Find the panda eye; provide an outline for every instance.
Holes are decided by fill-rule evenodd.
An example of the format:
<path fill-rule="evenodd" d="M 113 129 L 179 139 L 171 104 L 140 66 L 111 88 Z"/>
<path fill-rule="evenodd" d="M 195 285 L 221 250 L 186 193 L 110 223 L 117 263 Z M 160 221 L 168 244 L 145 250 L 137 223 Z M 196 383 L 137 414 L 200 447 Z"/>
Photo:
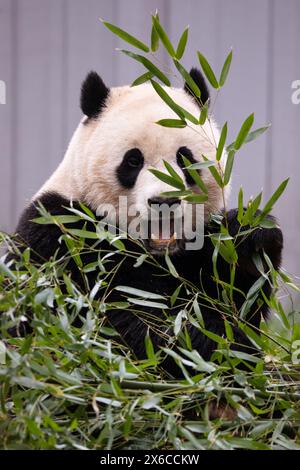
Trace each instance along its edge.
<path fill-rule="evenodd" d="M 186 166 L 184 162 L 183 157 L 187 158 L 191 164 L 195 163 L 198 161 L 194 158 L 193 154 L 189 148 L 185 147 L 180 147 L 177 152 L 176 157 L 178 166 L 182 169 L 183 173 L 184 173 L 187 184 L 191 186 L 195 184 L 194 180 L 193 179 L 189 173 L 185 168 L 185 166 Z"/>
<path fill-rule="evenodd" d="M 135 183 L 139 173 L 143 166 L 144 162 L 144 158 L 142 152 L 138 148 L 129 149 L 125 154 L 121 163 L 117 169 L 116 173 L 119 181 L 125 188 L 132 188 Z"/>
<path fill-rule="evenodd" d="M 129 166 L 133 168 L 137 168 L 141 166 L 143 163 L 143 159 L 141 154 L 138 150 L 138 152 L 134 152 L 129 154 L 126 158 L 126 162 L 128 165 Z"/>

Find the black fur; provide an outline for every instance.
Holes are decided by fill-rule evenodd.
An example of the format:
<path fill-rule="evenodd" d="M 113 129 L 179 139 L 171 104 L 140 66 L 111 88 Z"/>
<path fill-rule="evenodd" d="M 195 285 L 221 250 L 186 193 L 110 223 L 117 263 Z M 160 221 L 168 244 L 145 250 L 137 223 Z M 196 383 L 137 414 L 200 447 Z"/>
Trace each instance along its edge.
<path fill-rule="evenodd" d="M 109 94 L 109 90 L 104 83 L 100 77 L 95 71 L 91 71 L 87 76 L 82 85 L 80 103 L 82 112 L 89 118 L 96 118 L 100 113 L 102 108 L 105 104 L 107 98 Z"/>
<path fill-rule="evenodd" d="M 280 265 L 283 240 L 281 230 L 277 228 L 267 229 L 258 228 L 254 232 L 245 236 L 237 246 L 238 258 L 235 287 L 246 294 L 260 275 L 252 260 L 253 254 L 264 249 L 277 270 Z M 134 259 L 115 253 L 112 263 L 119 262 L 121 257 L 123 261 L 112 281 L 112 286 L 125 285 L 169 296 L 173 293 L 181 282 L 173 276 L 162 276 L 161 268 L 144 262 L 140 267 L 133 268 Z M 217 298 L 218 294 L 216 285 L 213 279 L 212 259 L 213 247 L 210 238 L 205 237 L 204 247 L 198 251 L 181 251 L 172 256 L 172 261 L 179 275 L 198 286 L 200 291 L 205 291 L 210 297 Z M 18 236 L 31 247 L 33 259 L 40 261 L 49 258 L 59 251 L 63 255 L 63 245 L 59 245 L 58 240 L 61 235 L 60 229 L 54 225 L 38 225 L 30 221 L 38 215 L 38 211 L 33 203 L 24 211 L 17 228 Z M 137 357 L 145 358 L 144 338 L 147 332 L 147 325 L 135 314 L 128 310 L 111 310 L 106 313 L 109 322 L 115 327 L 124 342 L 128 344 Z M 206 329 L 220 336 L 226 335 L 222 314 L 203 299 L 201 309 Z M 209 360 L 216 346 L 213 340 L 202 334 L 193 325 L 188 326 L 193 348 L 197 349 L 205 360 Z M 157 325 L 156 331 L 150 333 L 155 349 L 165 345 L 164 333 L 164 313 L 157 309 L 143 308 Z M 69 214 L 67 208 L 69 201 L 54 192 L 42 196 L 40 200 L 47 210 L 53 214 Z M 247 318 L 252 325 L 259 326 L 261 315 L 267 316 L 267 304 L 260 305 L 255 301 Z M 234 327 L 235 349 L 254 353 L 253 347 L 249 342 L 242 331 Z M 231 210 L 228 214 L 228 227 L 231 235 L 235 235 L 240 228 L 237 219 L 237 210 Z M 229 280 L 229 265 L 219 257 L 218 262 L 219 277 L 227 283 Z M 171 375 L 176 376 L 181 373 L 172 359 L 167 357 L 163 365 Z M 70 264 L 69 268 L 74 279 L 82 289 L 86 288 L 75 265 Z M 244 300 L 244 295 L 234 291 L 234 301 L 238 311 Z M 108 301 L 124 300 L 121 294 L 113 289 Z M 91 263 L 95 254 L 82 255 L 83 264 Z M 98 273 L 93 272 L 89 274 L 89 284 L 92 289 Z M 216 226 L 209 225 L 205 226 L 205 235 L 217 231 Z M 266 296 L 270 296 L 271 290 L 270 282 L 266 282 L 263 288 Z M 181 308 L 176 303 L 168 312 L 175 316 Z M 180 293 L 181 298 L 188 298 L 189 294 L 183 288 Z M 102 248 L 112 250 L 112 247 L 103 243 Z M 84 222 L 79 222 L 73 225 L 82 228 Z M 160 264 L 165 267 L 164 259 L 160 258 Z M 91 226 L 86 228 L 92 230 Z M 162 334 L 157 333 L 161 330 Z"/>
<path fill-rule="evenodd" d="M 122 186 L 129 189 L 133 187 L 135 183 L 139 173 L 143 166 L 144 162 L 144 158 L 142 152 L 138 148 L 134 148 L 127 151 L 124 156 L 122 161 L 116 171 L 118 179 Z"/>
<path fill-rule="evenodd" d="M 186 92 L 190 94 L 199 105 L 199 106 L 203 106 L 207 101 L 209 98 L 209 91 L 205 80 L 201 72 L 196 68 L 192 68 L 190 71 L 190 75 L 199 88 L 201 93 L 200 99 L 196 97 L 189 87 L 186 82 L 184 88 Z"/>

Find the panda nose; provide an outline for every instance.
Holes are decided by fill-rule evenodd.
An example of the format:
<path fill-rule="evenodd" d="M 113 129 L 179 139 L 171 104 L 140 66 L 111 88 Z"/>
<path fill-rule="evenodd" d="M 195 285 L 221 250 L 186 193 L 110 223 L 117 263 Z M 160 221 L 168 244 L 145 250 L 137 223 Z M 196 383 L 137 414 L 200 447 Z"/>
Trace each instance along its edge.
<path fill-rule="evenodd" d="M 171 207 L 171 206 L 175 205 L 179 205 L 181 204 L 181 200 L 178 198 L 172 197 L 168 198 L 160 197 L 153 197 L 148 199 L 148 204 L 150 207 L 155 204 L 156 205 L 166 204 Z"/>

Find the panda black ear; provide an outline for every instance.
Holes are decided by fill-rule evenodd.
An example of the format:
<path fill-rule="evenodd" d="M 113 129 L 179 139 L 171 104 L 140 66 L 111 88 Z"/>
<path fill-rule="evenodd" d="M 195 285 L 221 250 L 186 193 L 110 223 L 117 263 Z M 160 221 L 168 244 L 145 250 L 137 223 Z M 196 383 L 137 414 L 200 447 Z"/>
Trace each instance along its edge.
<path fill-rule="evenodd" d="M 184 88 L 184 90 L 193 97 L 198 104 L 200 106 L 201 106 L 206 103 L 209 98 L 209 91 L 205 80 L 204 77 L 200 71 L 196 68 L 192 68 L 190 71 L 190 75 L 199 88 L 201 93 L 201 95 L 200 99 L 197 98 L 190 89 L 186 82 Z"/>
<path fill-rule="evenodd" d="M 95 118 L 101 113 L 101 109 L 104 105 L 109 93 L 109 90 L 104 83 L 100 77 L 95 71 L 91 71 L 87 76 L 83 83 L 82 82 L 80 103 L 82 112 L 90 118 Z"/>

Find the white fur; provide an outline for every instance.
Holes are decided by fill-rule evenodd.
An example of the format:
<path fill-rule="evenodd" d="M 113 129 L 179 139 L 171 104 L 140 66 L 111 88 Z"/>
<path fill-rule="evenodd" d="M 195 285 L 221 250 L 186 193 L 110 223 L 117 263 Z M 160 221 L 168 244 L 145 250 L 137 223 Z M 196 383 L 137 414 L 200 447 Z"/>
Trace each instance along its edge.
<path fill-rule="evenodd" d="M 46 191 L 56 191 L 67 198 L 85 202 L 96 211 L 100 204 L 111 203 L 117 207 L 119 194 L 128 196 L 128 204 L 134 204 L 142 211 L 147 211 L 147 198 L 160 195 L 160 192 L 174 190 L 170 186 L 160 181 L 147 170 L 151 168 L 157 168 L 165 171 L 162 160 L 166 160 L 173 165 L 177 172 L 183 176 L 176 162 L 176 153 L 179 148 L 184 146 L 189 148 L 197 160 L 202 161 L 202 154 L 211 160 L 215 160 L 216 146 L 219 139 L 219 132 L 212 118 L 202 126 L 190 125 L 184 129 L 168 128 L 157 125 L 155 121 L 168 118 L 178 118 L 156 93 L 149 83 L 132 88 L 127 86 L 111 89 L 105 108 L 97 120 L 90 120 L 86 125 L 83 119 L 74 134 L 63 160 L 57 169 L 34 197 L 35 199 Z M 134 188 L 129 190 L 122 187 L 117 179 L 116 170 L 127 150 L 138 147 L 144 155 L 145 163 L 138 177 Z M 201 176 L 207 185 L 209 193 L 208 201 L 205 205 L 206 213 L 219 210 L 223 205 L 221 190 L 217 186 L 208 169 L 204 169 Z M 192 98 L 182 89 L 165 88 L 173 100 L 195 116 L 199 116 L 199 108 Z"/>

